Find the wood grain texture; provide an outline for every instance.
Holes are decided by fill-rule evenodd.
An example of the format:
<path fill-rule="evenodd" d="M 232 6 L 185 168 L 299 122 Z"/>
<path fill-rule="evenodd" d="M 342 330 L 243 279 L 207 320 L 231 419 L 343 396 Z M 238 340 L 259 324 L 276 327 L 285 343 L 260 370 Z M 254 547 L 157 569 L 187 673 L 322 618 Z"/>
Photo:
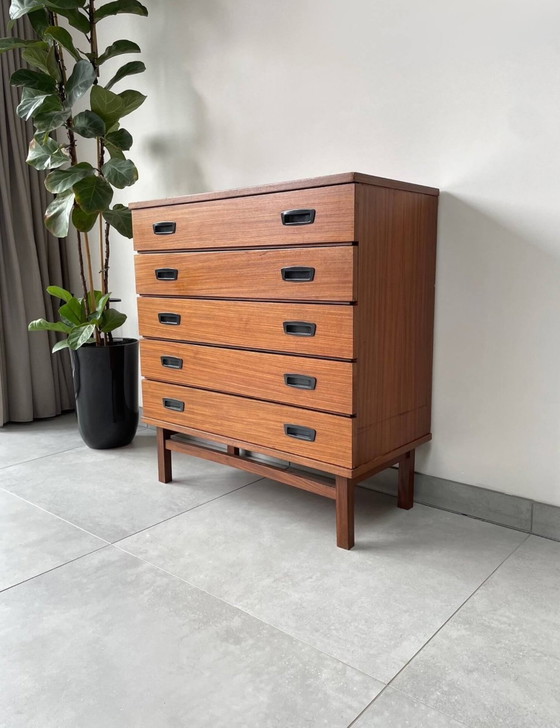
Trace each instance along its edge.
<path fill-rule="evenodd" d="M 165 483 L 169 483 L 172 479 L 172 472 L 171 453 L 166 448 L 166 443 L 172 433 L 167 429 L 159 427 L 157 429 L 157 443 L 158 465 L 158 477 L 160 482 Z"/>
<path fill-rule="evenodd" d="M 349 415 L 354 413 L 352 400 L 353 384 L 352 380 L 354 363 L 266 353 L 145 339 L 140 342 L 142 374 L 149 379 L 214 390 L 303 407 Z M 307 390 L 286 386 L 284 374 L 298 374 L 316 379 L 315 390 Z M 173 357 L 182 361 L 182 369 L 176 369 L 163 366 L 161 357 Z"/>
<path fill-rule="evenodd" d="M 256 450 L 260 444 L 290 453 L 299 453 L 319 461 L 351 467 L 354 418 L 350 418 L 212 392 L 152 381 L 143 380 L 143 404 L 146 417 L 194 428 L 212 434 L 233 435 L 253 444 Z M 284 428 L 286 424 L 309 428 L 316 431 L 315 441 L 310 442 L 293 438 L 285 434 Z M 184 412 L 173 411 L 164 407 L 163 400 L 169 398 L 184 403 Z"/>
<path fill-rule="evenodd" d="M 141 336 L 247 348 L 344 359 L 354 358 L 353 315 L 354 306 L 347 305 L 280 303 L 191 299 L 154 298 L 143 297 L 138 300 L 139 324 Z M 315 336 L 295 336 L 284 333 L 283 323 L 287 321 L 299 321 L 316 324 Z M 181 315 L 180 325 L 168 325 L 159 323 L 158 313 L 172 313 Z"/>
<path fill-rule="evenodd" d="M 356 199 L 356 222 L 359 244 L 358 301 L 356 308 L 357 398 L 358 433 L 357 467 L 429 433 L 430 429 L 437 207 L 437 197 L 404 191 L 357 184 Z"/>
<path fill-rule="evenodd" d="M 332 499 L 336 499 L 336 492 L 332 482 L 327 478 L 314 475 L 306 475 L 288 468 L 283 468 L 269 464 L 260 463 L 246 456 L 239 455 L 238 449 L 228 447 L 228 452 L 224 453 L 197 443 L 189 443 L 179 440 L 169 440 L 166 445 L 168 450 L 196 456 L 215 462 L 245 470 L 265 478 L 269 478 Z"/>
<path fill-rule="evenodd" d="M 260 195 L 178 205 L 172 207 L 138 208 L 133 211 L 134 246 L 136 250 L 168 250 L 243 247 L 257 247 L 269 245 L 296 245 L 312 243 L 354 242 L 354 184 Z M 282 224 L 281 212 L 293 209 L 312 209 L 316 210 L 315 221 L 311 224 L 291 226 Z M 163 221 L 176 222 L 176 233 L 168 235 L 155 235 L 152 224 Z"/>
<path fill-rule="evenodd" d="M 355 487 L 353 481 L 349 479 L 338 476 L 336 478 L 336 526 L 337 546 L 347 550 L 352 549 L 355 543 L 354 524 L 354 501 Z"/>
<path fill-rule="evenodd" d="M 287 182 L 275 183 L 218 192 L 208 192 L 170 198 L 131 203 L 129 207 L 134 210 L 144 208 L 187 203 L 271 193 L 294 190 L 353 183 L 355 182 L 394 189 L 398 189 L 437 196 L 440 191 L 436 188 L 354 172 L 350 172 L 302 179 Z"/>
<path fill-rule="evenodd" d="M 162 253 L 135 255 L 137 291 L 141 294 L 164 296 L 221 297 L 235 298 L 316 301 L 335 301 L 350 302 L 355 300 L 354 282 L 355 278 L 356 246 L 301 247 L 215 252 Z M 283 280 L 282 269 L 294 267 L 313 267 L 313 281 Z M 159 280 L 156 275 L 157 269 L 172 269 L 177 271 L 177 280 Z"/>

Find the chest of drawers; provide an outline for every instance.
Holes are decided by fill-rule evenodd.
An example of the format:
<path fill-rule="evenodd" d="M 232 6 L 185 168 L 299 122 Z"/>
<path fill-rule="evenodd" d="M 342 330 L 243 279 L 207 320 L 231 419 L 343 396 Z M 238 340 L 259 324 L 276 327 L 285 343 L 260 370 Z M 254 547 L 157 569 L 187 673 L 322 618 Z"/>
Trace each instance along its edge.
<path fill-rule="evenodd" d="M 157 428 L 160 481 L 171 481 L 171 452 L 183 452 L 237 467 L 335 500 L 337 544 L 346 549 L 354 545 L 354 488 L 360 481 L 385 468 L 399 464 L 398 506 L 413 507 L 414 449 L 430 439 L 433 321 L 438 189 L 353 173 L 349 173 L 274 185 L 140 203 L 132 206 L 143 380 L 144 420 Z M 293 466 L 286 469 L 253 457 L 254 452 L 289 461 Z"/>

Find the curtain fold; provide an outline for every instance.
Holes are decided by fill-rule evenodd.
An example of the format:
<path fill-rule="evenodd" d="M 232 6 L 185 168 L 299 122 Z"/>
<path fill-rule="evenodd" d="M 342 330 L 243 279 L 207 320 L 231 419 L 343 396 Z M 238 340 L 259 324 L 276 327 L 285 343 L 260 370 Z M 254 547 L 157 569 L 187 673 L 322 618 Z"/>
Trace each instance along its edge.
<path fill-rule="evenodd" d="M 65 242 L 52 237 L 44 228 L 43 215 L 48 199 L 42 176 L 25 163 L 28 144 L 33 135 L 33 127 L 16 116 L 15 110 L 19 102 L 17 90 L 10 86 L 9 80 L 12 73 L 23 65 L 15 51 L 0 55 L 0 237 L 0 426 L 8 421 L 21 422 L 53 416 L 75 407 L 69 358 L 67 350 L 51 355 L 50 350 L 56 339 L 52 332 L 27 332 L 27 322 L 41 317 L 54 320 L 53 300 L 45 291 L 47 285 L 59 285 L 69 289 Z M 11 35 L 13 31 L 8 31 L 8 3 L 2 3 L 0 14 L 0 37 Z M 25 18 L 25 22 L 18 21 L 16 32 L 20 37 L 33 37 Z"/>

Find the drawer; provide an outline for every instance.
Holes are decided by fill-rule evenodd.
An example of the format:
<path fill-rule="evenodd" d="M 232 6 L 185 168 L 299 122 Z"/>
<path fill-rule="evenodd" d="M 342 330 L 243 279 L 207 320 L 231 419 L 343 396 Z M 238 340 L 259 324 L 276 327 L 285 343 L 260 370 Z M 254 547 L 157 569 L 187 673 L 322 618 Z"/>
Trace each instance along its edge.
<path fill-rule="evenodd" d="M 283 303 L 140 297 L 138 301 L 140 335 L 147 337 L 301 354 L 310 354 L 325 357 L 347 359 L 354 359 L 353 322 L 353 306 L 341 304 L 307 304 Z"/>
<path fill-rule="evenodd" d="M 214 347 L 149 340 L 142 340 L 141 345 L 142 374 L 147 378 L 167 382 L 209 389 L 288 404 L 350 415 L 354 413 L 352 399 L 353 363 Z"/>
<path fill-rule="evenodd" d="M 148 420 L 153 419 L 241 440 L 285 453 L 299 454 L 322 462 L 335 464 L 345 467 L 352 467 L 352 435 L 354 418 L 346 417 L 224 394 L 157 382 L 144 379 L 143 384 L 144 417 Z"/>
<path fill-rule="evenodd" d="M 354 208 L 355 184 L 346 184 L 300 190 L 190 203 L 134 209 L 132 214 L 135 250 L 171 250 L 205 248 L 256 247 L 267 245 L 284 245 L 312 243 L 351 242 L 355 240 L 354 227 Z"/>
<path fill-rule="evenodd" d="M 293 300 L 354 301 L 355 297 L 354 287 L 357 246 L 332 246 L 328 247 L 306 247 L 216 252 L 200 252 L 145 254 L 135 256 L 137 291 L 141 294 L 183 296 L 283 299 Z"/>

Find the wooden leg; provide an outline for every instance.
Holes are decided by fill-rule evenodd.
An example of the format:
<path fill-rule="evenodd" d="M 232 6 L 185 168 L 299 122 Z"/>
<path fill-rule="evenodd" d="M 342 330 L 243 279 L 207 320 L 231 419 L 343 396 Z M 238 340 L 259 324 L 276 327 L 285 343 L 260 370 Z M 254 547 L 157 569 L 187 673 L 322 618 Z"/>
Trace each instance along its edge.
<path fill-rule="evenodd" d="M 159 481 L 166 484 L 172 480 L 172 470 L 171 451 L 165 448 L 166 440 L 170 438 L 171 432 L 163 428 L 157 427 L 158 471 Z"/>
<path fill-rule="evenodd" d="M 237 456 L 239 455 L 239 448 L 234 446 L 228 445 L 227 448 L 227 453 L 228 455 Z"/>
<path fill-rule="evenodd" d="M 397 504 L 399 508 L 406 509 L 410 509 L 413 507 L 414 495 L 414 474 L 415 450 L 410 450 L 399 460 L 398 479 L 398 499 Z"/>
<path fill-rule="evenodd" d="M 354 546 L 354 481 L 343 477 L 336 476 L 336 518 L 337 540 L 337 546 L 341 548 L 349 550 Z"/>

